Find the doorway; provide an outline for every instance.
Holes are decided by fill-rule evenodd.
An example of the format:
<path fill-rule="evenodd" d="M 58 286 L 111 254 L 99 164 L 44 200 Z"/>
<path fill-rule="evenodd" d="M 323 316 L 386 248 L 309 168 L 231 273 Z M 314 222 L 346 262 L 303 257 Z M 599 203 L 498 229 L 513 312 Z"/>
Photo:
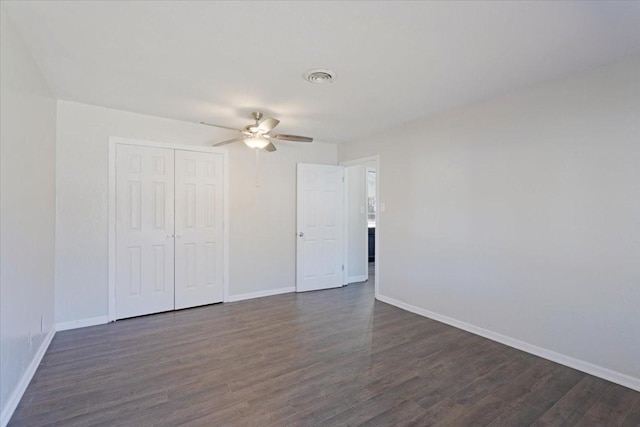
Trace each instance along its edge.
<path fill-rule="evenodd" d="M 379 237 L 380 231 L 379 204 L 379 156 L 374 156 L 341 163 L 345 170 L 345 206 L 344 213 L 345 235 L 345 284 L 353 284 L 360 283 L 374 285 L 376 298 L 378 293 L 380 254 Z"/>

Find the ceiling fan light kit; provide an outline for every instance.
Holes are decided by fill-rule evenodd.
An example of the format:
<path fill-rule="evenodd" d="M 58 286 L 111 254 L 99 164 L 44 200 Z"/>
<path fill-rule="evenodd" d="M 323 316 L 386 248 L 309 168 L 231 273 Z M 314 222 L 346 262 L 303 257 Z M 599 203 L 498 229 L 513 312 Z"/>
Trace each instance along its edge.
<path fill-rule="evenodd" d="M 269 133 L 281 122 L 279 120 L 270 117 L 261 121 L 264 115 L 260 112 L 253 112 L 252 116 L 256 123 L 248 125 L 241 129 L 237 129 L 225 126 L 201 122 L 200 123 L 205 125 L 227 129 L 234 130 L 244 135 L 214 144 L 212 146 L 218 146 L 228 144 L 235 142 L 242 141 L 250 148 L 264 150 L 270 152 L 276 151 L 276 147 L 270 139 L 309 143 L 313 141 L 313 138 L 304 136 L 281 134 L 273 134 Z"/>
<path fill-rule="evenodd" d="M 246 138 L 243 142 L 249 147 L 255 149 L 262 149 L 266 147 L 270 142 L 268 139 L 258 135 L 258 136 Z"/>

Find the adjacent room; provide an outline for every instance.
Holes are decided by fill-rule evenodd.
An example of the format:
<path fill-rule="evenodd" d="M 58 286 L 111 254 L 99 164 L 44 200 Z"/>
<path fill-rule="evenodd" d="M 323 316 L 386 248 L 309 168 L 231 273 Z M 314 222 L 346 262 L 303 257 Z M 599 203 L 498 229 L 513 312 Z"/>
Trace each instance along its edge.
<path fill-rule="evenodd" d="M 469 426 L 640 426 L 640 2 L 636 1 L 134 1 L 0 0 L 1 30 L 0 187 L 0 426 Z"/>

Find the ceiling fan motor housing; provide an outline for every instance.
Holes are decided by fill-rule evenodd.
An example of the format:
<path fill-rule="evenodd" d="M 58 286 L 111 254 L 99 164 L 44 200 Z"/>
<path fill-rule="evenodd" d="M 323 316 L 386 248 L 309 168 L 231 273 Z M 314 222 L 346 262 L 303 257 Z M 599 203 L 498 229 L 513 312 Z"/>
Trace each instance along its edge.
<path fill-rule="evenodd" d="M 242 133 L 244 133 L 246 135 L 250 136 L 261 133 L 257 125 L 248 125 L 243 128 Z"/>

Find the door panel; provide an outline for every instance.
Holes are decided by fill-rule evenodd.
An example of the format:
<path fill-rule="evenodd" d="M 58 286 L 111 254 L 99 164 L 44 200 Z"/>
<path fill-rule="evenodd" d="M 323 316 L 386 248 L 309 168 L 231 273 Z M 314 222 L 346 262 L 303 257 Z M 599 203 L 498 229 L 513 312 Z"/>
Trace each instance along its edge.
<path fill-rule="evenodd" d="M 223 155 L 217 154 L 175 150 L 175 173 L 176 195 L 175 213 L 176 217 L 175 232 L 175 308 L 179 309 L 223 301 L 224 293 L 223 264 L 224 260 L 223 241 L 224 237 L 223 210 Z"/>
<path fill-rule="evenodd" d="M 174 151 L 169 149 L 153 148 L 117 144 L 116 159 L 116 319 L 118 319 L 174 309 L 174 245 L 172 236 L 174 227 Z"/>
<path fill-rule="evenodd" d="M 298 164 L 297 187 L 297 267 L 296 288 L 298 292 L 343 286 L 343 226 L 342 222 L 343 202 L 343 170 L 342 166 L 306 164 Z"/>

